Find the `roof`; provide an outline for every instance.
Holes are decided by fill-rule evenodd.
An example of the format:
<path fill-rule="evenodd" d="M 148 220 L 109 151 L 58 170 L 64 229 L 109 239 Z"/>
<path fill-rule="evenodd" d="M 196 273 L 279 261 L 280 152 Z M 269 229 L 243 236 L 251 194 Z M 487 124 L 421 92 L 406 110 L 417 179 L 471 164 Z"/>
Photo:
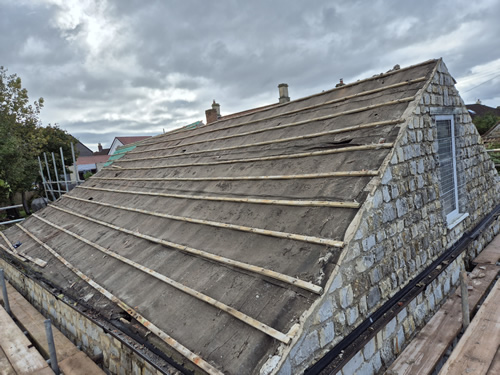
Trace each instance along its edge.
<path fill-rule="evenodd" d="M 162 337 L 193 363 L 230 374 L 255 374 L 282 341 L 287 343 L 302 323 L 300 318 L 318 298 L 340 255 L 349 226 L 367 196 L 367 188 L 391 150 L 409 106 L 429 80 L 440 60 L 434 60 L 410 67 L 392 71 L 308 97 L 233 117 L 228 116 L 206 126 L 164 134 L 148 139 L 53 204 L 24 222 L 22 226 L 55 252 L 41 248 L 17 226 L 6 231 L 9 239 L 23 242 L 24 251 L 49 261 L 42 274 L 66 294 L 81 298 L 91 292 L 96 297 L 85 302 L 106 316 L 115 303 L 104 304 L 98 293 L 82 281 L 76 284 L 77 277 L 52 255 L 57 253 L 121 301 L 121 306 L 156 334 Z"/>
<path fill-rule="evenodd" d="M 109 155 L 95 155 L 91 156 L 86 156 L 78 157 L 76 164 L 78 165 L 82 165 L 98 163 L 104 163 L 109 159 Z"/>
<path fill-rule="evenodd" d="M 500 123 L 499 121 L 496 125 L 489 129 L 486 133 L 482 135 L 482 138 L 485 140 L 496 139 L 500 139 Z"/>
<path fill-rule="evenodd" d="M 78 149 L 79 156 L 90 156 L 94 153 L 89 148 L 79 141 L 78 142 L 76 145 L 77 151 Z"/>
<path fill-rule="evenodd" d="M 150 138 L 152 137 L 150 136 L 128 136 L 124 137 L 115 137 L 124 145 L 125 145 L 143 140 Z"/>
<path fill-rule="evenodd" d="M 108 155 L 110 148 L 103 148 L 101 151 L 97 151 L 92 154 L 95 156 L 101 155 L 110 156 Z"/>
<path fill-rule="evenodd" d="M 495 108 L 491 107 L 481 104 L 466 104 L 466 106 L 473 119 L 476 116 L 482 116 L 486 114 L 491 113 L 497 116 L 500 116 L 500 108 Z"/>

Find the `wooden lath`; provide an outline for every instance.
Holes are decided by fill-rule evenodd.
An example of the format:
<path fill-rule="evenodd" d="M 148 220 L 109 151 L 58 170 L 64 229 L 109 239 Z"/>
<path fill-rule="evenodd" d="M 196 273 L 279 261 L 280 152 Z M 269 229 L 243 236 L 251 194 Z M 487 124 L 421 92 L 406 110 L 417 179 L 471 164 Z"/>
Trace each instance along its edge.
<path fill-rule="evenodd" d="M 1 246 L 2 248 L 13 256 L 22 261 L 24 261 L 28 260 L 33 263 L 43 268 L 47 265 L 47 262 L 43 260 L 38 258 L 34 258 L 26 254 L 22 254 L 17 251 L 17 250 L 8 239 L 1 231 L 0 235 L 7 244 L 10 250 L 6 249 L 5 247 Z"/>
<path fill-rule="evenodd" d="M 155 212 L 145 210 L 106 203 L 93 200 L 89 200 L 71 196 L 65 196 L 67 198 L 104 207 L 108 207 L 133 212 L 135 212 L 151 216 L 159 217 L 172 220 L 221 228 L 234 230 L 262 235 L 286 239 L 305 242 L 315 244 L 331 246 L 341 248 L 345 244 L 341 241 L 325 238 L 275 231 L 258 228 L 205 220 L 191 218 L 173 215 Z"/>
<path fill-rule="evenodd" d="M 239 163 L 244 163 L 268 161 L 288 159 L 322 156 L 346 152 L 386 149 L 393 147 L 394 143 L 377 143 L 379 144 L 374 144 L 355 146 L 350 146 L 327 150 L 307 152 L 291 154 L 278 155 L 263 157 L 238 159 L 226 160 L 209 162 L 174 164 L 157 166 L 139 167 L 122 167 L 114 164 L 109 167 L 102 168 L 104 169 L 127 170 L 150 170 L 159 169 L 176 168 L 191 167 L 206 166 L 223 165 Z"/>
<path fill-rule="evenodd" d="M 27 259 L 23 257 L 18 254 L 11 251 L 11 250 L 4 246 L 0 244 L 0 248 L 3 250 L 7 253 L 14 257 L 20 261 L 25 262 L 27 261 Z"/>
<path fill-rule="evenodd" d="M 53 249 L 47 245 L 26 229 L 20 225 L 16 224 L 20 229 L 36 242 L 48 251 L 64 265 L 99 292 L 111 301 L 116 304 L 150 331 L 161 339 L 167 344 L 194 364 L 211 375 L 223 375 L 223 373 L 181 344 L 144 317 L 131 307 L 114 295 L 100 285 L 75 267 Z M 33 216 L 37 217 L 39 216 L 33 213 Z"/>
<path fill-rule="evenodd" d="M 245 148 L 254 147 L 293 141 L 318 137 L 328 135 L 338 134 L 348 132 L 370 128 L 380 126 L 395 125 L 404 122 L 403 118 L 402 119 L 392 120 L 375 122 L 351 126 L 340 129 L 336 129 L 328 131 L 303 135 L 299 136 L 285 138 L 281 138 L 265 141 L 247 144 L 225 147 L 177 153 L 161 156 L 145 158 L 133 158 L 127 159 L 121 158 L 115 162 L 126 162 L 148 160 L 171 158 L 173 157 L 190 155 L 235 150 Z M 322 119 L 337 117 L 336 115 L 329 115 L 321 118 L 309 120 L 300 123 L 305 123 Z"/>
<path fill-rule="evenodd" d="M 231 181 L 254 180 L 280 180 L 303 179 L 332 178 L 337 177 L 354 177 L 373 176 L 377 176 L 379 172 L 375 170 L 363 170 L 361 171 L 346 171 L 322 173 L 305 174 L 295 175 L 256 176 L 227 176 L 205 177 L 171 177 L 149 178 L 143 177 L 139 178 L 129 177 L 98 177 L 92 176 L 91 179 L 96 180 L 141 181 Z"/>
<path fill-rule="evenodd" d="M 260 129 L 216 138 L 212 138 L 205 140 L 196 141 L 170 146 L 158 148 L 154 148 L 145 150 L 130 151 L 129 154 L 135 154 L 174 149 L 200 144 L 208 143 L 241 137 L 249 136 L 275 130 L 279 130 L 292 127 L 309 124 L 312 122 L 321 121 L 337 117 L 337 114 L 333 114 L 315 118 L 277 126 L 268 128 Z M 335 129 L 335 130 L 313 133 L 301 136 L 280 139 L 280 142 L 285 142 L 297 139 L 306 139 L 319 137 L 333 134 L 337 134 L 339 129 Z M 399 122 L 391 119 L 390 121 L 382 121 L 364 125 L 370 125 L 370 127 L 381 125 L 389 125 L 397 123 Z M 377 124 L 379 125 L 372 125 Z"/>
<path fill-rule="evenodd" d="M 188 136 L 154 142 L 147 142 L 142 144 L 142 146 L 146 146 L 163 143 L 167 141 L 176 141 L 219 131 L 222 131 L 247 125 L 260 122 L 301 112 L 308 110 L 319 108 L 324 106 L 347 101 L 348 100 L 384 91 L 384 90 L 401 87 L 424 81 L 428 78 L 424 76 L 415 79 L 390 85 L 375 89 L 369 90 L 335 99 L 321 103 L 288 111 L 274 115 L 254 120 L 248 121 L 217 129 L 209 129 L 205 131 L 201 131 L 195 134 L 191 134 Z M 222 119 L 217 122 L 219 123 L 227 120 Z M 162 138 L 168 136 L 165 133 L 165 136 L 161 135 Z M 235 118 L 227 119 L 228 120 L 232 120 Z"/>
<path fill-rule="evenodd" d="M 275 279 L 291 285 L 293 285 L 317 294 L 322 294 L 323 288 L 309 282 L 290 276 L 286 275 L 261 267 L 256 266 L 227 258 L 187 246 L 178 244 L 151 236 L 135 231 L 124 228 L 71 211 L 54 205 L 50 205 L 51 208 L 55 209 L 80 218 L 139 238 L 168 247 L 173 248 L 186 253 L 214 261 L 221 264 L 238 268 L 257 274 Z"/>
<path fill-rule="evenodd" d="M 152 276 L 168 285 L 177 289 L 220 310 L 225 312 L 239 320 L 256 329 L 286 344 L 292 339 L 285 334 L 225 304 L 193 289 L 184 285 L 134 261 L 122 256 L 115 252 L 101 246 L 81 236 L 43 218 L 35 214 L 35 217 L 45 223 L 100 251 L 147 274 Z"/>
<path fill-rule="evenodd" d="M 267 205 L 282 205 L 286 206 L 313 207 L 350 208 L 359 208 L 360 204 L 357 202 L 322 201 L 316 200 L 286 200 L 247 198 L 226 197 L 220 196 L 195 195 L 175 194 L 163 193 L 144 191 L 125 190 L 93 187 L 81 185 L 76 188 L 81 189 L 119 193 L 135 195 L 154 196 L 167 198 L 184 199 L 196 200 L 217 201 L 237 203 L 262 204 Z"/>

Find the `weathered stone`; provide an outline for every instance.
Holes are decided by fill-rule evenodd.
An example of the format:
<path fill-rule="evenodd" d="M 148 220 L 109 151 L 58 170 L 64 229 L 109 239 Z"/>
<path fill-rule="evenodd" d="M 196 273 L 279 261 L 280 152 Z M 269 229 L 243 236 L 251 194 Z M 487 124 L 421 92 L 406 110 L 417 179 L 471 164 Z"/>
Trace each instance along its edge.
<path fill-rule="evenodd" d="M 375 286 L 371 288 L 368 294 L 367 301 L 368 308 L 371 309 L 376 305 L 377 305 L 381 298 L 379 286 Z"/>
<path fill-rule="evenodd" d="M 384 333 L 384 338 L 386 339 L 388 338 L 396 331 L 397 323 L 396 317 L 395 317 L 385 326 Z"/>
<path fill-rule="evenodd" d="M 305 361 L 306 359 L 310 358 L 315 351 L 320 348 L 319 342 L 318 335 L 316 331 L 312 331 L 306 336 L 304 340 L 301 344 L 296 353 L 292 358 L 293 362 L 298 365 Z"/>
<path fill-rule="evenodd" d="M 320 333 L 320 345 L 322 348 L 328 345 L 328 344 L 332 342 L 335 336 L 334 326 L 333 322 L 329 322 L 321 328 Z"/>
<path fill-rule="evenodd" d="M 353 301 L 353 293 L 351 285 L 347 285 L 347 287 L 341 289 L 340 292 L 340 303 L 341 307 L 345 309 L 351 305 Z"/>
<path fill-rule="evenodd" d="M 359 368 L 360 368 L 364 361 L 364 359 L 360 351 L 359 353 L 355 354 L 353 358 L 343 367 L 342 372 L 345 374 L 355 374 Z"/>
<path fill-rule="evenodd" d="M 363 351 L 363 355 L 366 361 L 370 360 L 374 354 L 376 349 L 375 338 L 373 338 L 364 346 Z"/>
<path fill-rule="evenodd" d="M 326 299 L 323 303 L 318 311 L 317 316 L 316 314 L 315 324 L 319 324 L 332 317 L 334 307 L 331 298 L 326 298 Z"/>

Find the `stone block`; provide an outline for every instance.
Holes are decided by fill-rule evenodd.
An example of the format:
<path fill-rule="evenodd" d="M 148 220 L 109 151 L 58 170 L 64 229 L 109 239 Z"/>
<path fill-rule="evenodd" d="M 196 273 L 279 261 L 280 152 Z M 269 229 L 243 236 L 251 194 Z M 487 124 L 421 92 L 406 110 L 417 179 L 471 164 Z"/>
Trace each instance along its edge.
<path fill-rule="evenodd" d="M 280 369 L 277 375 L 292 375 L 292 369 L 291 364 L 289 359 L 287 359 L 283 364 Z"/>
<path fill-rule="evenodd" d="M 338 273 L 334 278 L 331 285 L 329 289 L 329 293 L 331 293 L 342 287 L 343 283 L 342 281 L 342 277 L 341 273 Z"/>
<path fill-rule="evenodd" d="M 335 336 L 335 333 L 334 326 L 333 322 L 327 322 L 320 330 L 320 346 L 323 348 L 332 342 Z"/>
<path fill-rule="evenodd" d="M 364 359 L 361 353 L 362 352 L 357 352 L 351 359 L 342 369 L 343 374 L 356 374 L 358 369 L 360 368 L 364 361 Z"/>
<path fill-rule="evenodd" d="M 351 285 L 347 285 L 347 287 L 341 289 L 340 294 L 340 303 L 341 307 L 345 309 L 351 305 L 353 301 L 353 293 Z"/>
<path fill-rule="evenodd" d="M 406 307 L 402 309 L 397 315 L 398 322 L 401 324 L 406 318 L 408 315 L 408 311 Z"/>
<path fill-rule="evenodd" d="M 354 325 L 354 324 L 357 320 L 359 316 L 358 306 L 355 306 L 351 308 L 350 308 L 346 311 L 347 321 L 349 325 Z"/>
<path fill-rule="evenodd" d="M 397 322 L 396 317 L 395 317 L 385 326 L 384 331 L 384 337 L 386 341 L 396 330 L 397 324 Z"/>
<path fill-rule="evenodd" d="M 314 322 L 315 324 L 319 324 L 322 323 L 328 319 L 332 317 L 334 307 L 332 301 L 330 297 L 326 297 L 323 302 L 323 303 L 319 309 Z"/>
<path fill-rule="evenodd" d="M 309 359 L 314 353 L 314 352 L 320 348 L 319 342 L 318 335 L 316 331 L 311 331 L 305 338 L 298 349 L 295 354 L 292 358 L 293 362 L 297 365 L 299 365 L 307 359 Z"/>
<path fill-rule="evenodd" d="M 376 243 L 375 235 L 371 235 L 362 240 L 362 243 L 363 251 L 367 251 L 371 250 Z"/>
<path fill-rule="evenodd" d="M 375 337 L 374 337 L 364 346 L 363 351 L 363 355 L 366 361 L 370 360 L 374 354 L 376 350 L 376 348 Z"/>
<path fill-rule="evenodd" d="M 367 299 L 367 304 L 369 309 L 371 309 L 377 305 L 380 301 L 381 297 L 380 290 L 378 286 L 373 286 L 369 291 Z"/>

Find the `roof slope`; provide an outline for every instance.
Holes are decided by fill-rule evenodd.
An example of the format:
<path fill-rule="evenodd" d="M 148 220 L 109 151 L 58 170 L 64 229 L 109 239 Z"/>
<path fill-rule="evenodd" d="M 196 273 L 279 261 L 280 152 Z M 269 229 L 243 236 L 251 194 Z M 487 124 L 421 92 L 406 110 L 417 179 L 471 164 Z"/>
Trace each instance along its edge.
<path fill-rule="evenodd" d="M 409 68 L 393 71 L 316 95 L 196 128 L 158 136 L 145 141 L 35 217 L 24 222 L 23 226 L 84 273 L 140 313 L 157 327 L 217 369 L 229 374 L 253 374 L 282 341 L 287 343 L 289 333 L 302 315 L 318 297 L 340 254 L 346 230 L 366 197 L 364 190 L 387 156 L 398 133 L 404 111 L 429 79 L 437 61 L 433 60 Z M 25 251 L 50 262 L 43 272 L 68 293 L 76 277 L 17 227 L 6 232 L 10 240 L 23 242 Z M 151 271 L 134 268 L 127 259 L 160 273 L 156 279 Z M 96 309 L 103 309 L 102 300 L 91 301 Z M 118 259 L 108 252 L 112 251 L 125 258 Z"/>
<path fill-rule="evenodd" d="M 472 118 L 476 116 L 482 116 L 490 113 L 497 116 L 500 116 L 500 108 L 495 108 L 487 106 L 482 104 L 476 104 L 467 104 L 466 106 L 469 111 L 473 111 L 475 113 L 470 113 Z"/>

